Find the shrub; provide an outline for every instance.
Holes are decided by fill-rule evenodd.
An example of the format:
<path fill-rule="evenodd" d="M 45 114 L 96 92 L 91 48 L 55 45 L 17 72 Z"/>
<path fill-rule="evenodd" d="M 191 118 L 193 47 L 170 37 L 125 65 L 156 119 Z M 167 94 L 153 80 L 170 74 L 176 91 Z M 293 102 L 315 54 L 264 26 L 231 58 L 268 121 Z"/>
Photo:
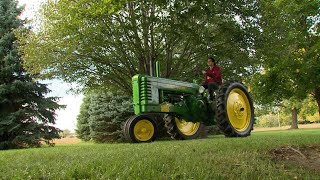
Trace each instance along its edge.
<path fill-rule="evenodd" d="M 98 142 L 114 142 L 122 140 L 122 125 L 129 117 L 133 115 L 132 97 L 129 97 L 120 95 L 116 95 L 110 92 L 97 91 L 93 91 L 88 93 L 84 99 L 83 103 L 81 107 L 80 113 L 77 119 L 77 134 L 79 138 L 86 141 L 91 140 Z"/>

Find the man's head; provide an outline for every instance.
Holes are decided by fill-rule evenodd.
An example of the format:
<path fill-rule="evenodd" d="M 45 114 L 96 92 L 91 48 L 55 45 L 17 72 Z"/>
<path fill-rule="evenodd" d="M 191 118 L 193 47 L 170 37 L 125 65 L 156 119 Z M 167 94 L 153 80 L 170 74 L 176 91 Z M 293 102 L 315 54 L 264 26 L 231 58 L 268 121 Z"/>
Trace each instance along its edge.
<path fill-rule="evenodd" d="M 209 57 L 208 60 L 207 64 L 208 62 L 208 66 L 212 67 L 212 66 L 216 65 L 216 63 L 213 57 Z"/>

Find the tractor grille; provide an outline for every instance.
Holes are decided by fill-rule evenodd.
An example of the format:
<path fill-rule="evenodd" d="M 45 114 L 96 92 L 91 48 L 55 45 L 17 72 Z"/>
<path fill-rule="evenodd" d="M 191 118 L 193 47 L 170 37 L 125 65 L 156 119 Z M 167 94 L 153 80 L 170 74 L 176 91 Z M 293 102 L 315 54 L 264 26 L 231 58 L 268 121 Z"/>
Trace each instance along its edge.
<path fill-rule="evenodd" d="M 140 84 L 140 99 L 142 102 L 146 102 L 150 101 L 148 102 L 152 101 L 152 97 L 151 84 L 149 81 L 145 80 L 146 81 L 141 81 Z"/>

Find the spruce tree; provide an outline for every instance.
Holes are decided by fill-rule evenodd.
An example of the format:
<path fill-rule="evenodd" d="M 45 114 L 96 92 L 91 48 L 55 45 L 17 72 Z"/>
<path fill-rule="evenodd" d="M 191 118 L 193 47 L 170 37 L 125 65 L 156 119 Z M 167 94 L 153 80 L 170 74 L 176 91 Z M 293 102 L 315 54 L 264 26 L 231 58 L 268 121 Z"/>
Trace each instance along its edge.
<path fill-rule="evenodd" d="M 89 110 L 91 106 L 90 107 L 90 102 L 92 95 L 91 93 L 87 93 L 84 98 L 80 108 L 80 112 L 78 116 L 77 117 L 77 126 L 76 133 L 78 138 L 84 141 L 88 141 L 91 139 L 90 134 L 89 118 L 90 118 Z"/>
<path fill-rule="evenodd" d="M 131 97 L 124 96 L 112 94 L 110 91 L 106 93 L 101 93 L 93 94 L 90 104 L 91 104 L 91 108 L 89 112 L 90 116 L 90 120 L 89 123 L 91 132 L 90 135 L 92 139 L 96 142 L 113 142 L 121 140 L 122 136 L 122 125 L 129 117 L 133 115 L 133 108 L 132 101 Z"/>
<path fill-rule="evenodd" d="M 108 142 L 116 142 L 122 141 L 122 128 L 123 124 L 130 116 L 134 115 L 133 111 L 132 98 L 127 96 L 120 95 L 102 90 L 92 90 L 86 94 L 81 107 L 79 116 L 77 118 L 77 136 L 81 139 L 86 141 L 91 140 L 101 143 Z"/>
<path fill-rule="evenodd" d="M 26 30 L 24 27 L 25 21 L 18 18 L 24 7 L 17 7 L 17 0 L 1 0 L 0 3 L 0 149 L 6 149 L 28 147 L 40 146 L 42 141 L 49 143 L 54 138 L 59 138 L 59 130 L 51 125 L 55 123 L 55 110 L 64 107 L 57 104 L 56 102 L 59 98 L 51 97 L 45 97 L 44 95 L 50 92 L 46 85 L 38 82 L 27 73 L 22 66 L 22 60 L 18 53 L 17 39 L 15 35 L 14 31 L 19 30 Z"/>

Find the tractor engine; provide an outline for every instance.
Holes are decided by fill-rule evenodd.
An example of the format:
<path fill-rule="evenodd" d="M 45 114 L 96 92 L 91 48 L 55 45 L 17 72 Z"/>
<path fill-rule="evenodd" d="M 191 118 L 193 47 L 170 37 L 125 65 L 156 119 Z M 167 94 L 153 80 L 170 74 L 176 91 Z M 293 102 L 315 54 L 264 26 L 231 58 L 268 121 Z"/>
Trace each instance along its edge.
<path fill-rule="evenodd" d="M 191 83 L 184 82 L 161 78 L 141 75 L 137 75 L 132 78 L 133 88 L 133 94 L 134 108 L 135 114 L 148 113 L 163 113 L 172 114 L 179 118 L 184 120 L 193 122 L 206 121 L 209 109 L 207 107 L 207 101 L 205 97 L 203 97 L 199 90 L 201 86 Z"/>

